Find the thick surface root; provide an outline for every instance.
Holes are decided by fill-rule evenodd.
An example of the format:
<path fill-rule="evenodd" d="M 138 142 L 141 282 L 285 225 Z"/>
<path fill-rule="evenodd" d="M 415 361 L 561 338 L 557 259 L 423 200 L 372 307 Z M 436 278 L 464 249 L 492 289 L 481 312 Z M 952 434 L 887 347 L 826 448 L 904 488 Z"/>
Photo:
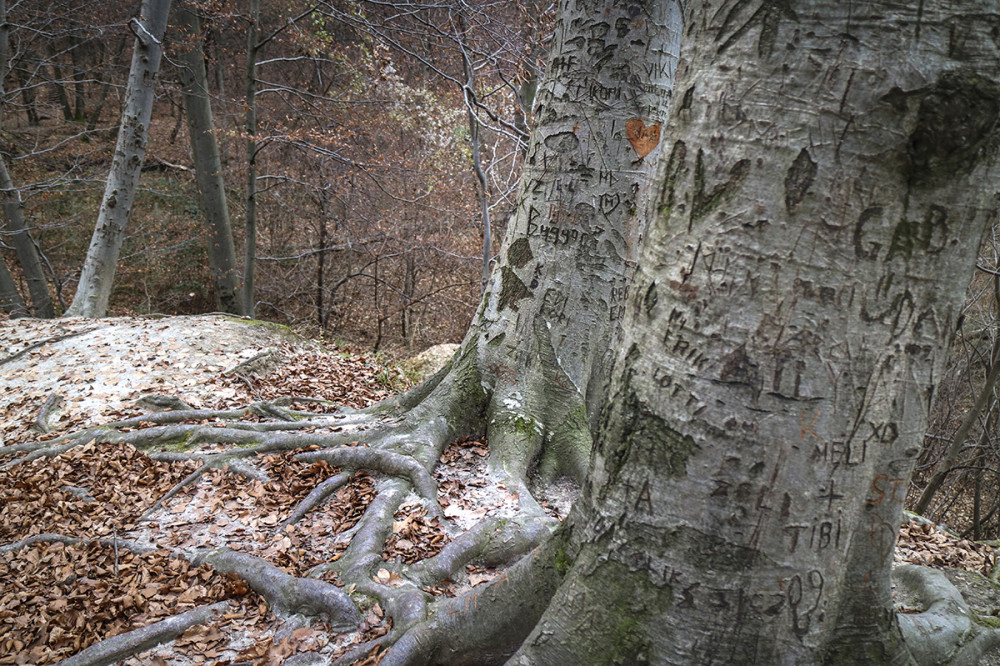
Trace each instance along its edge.
<path fill-rule="evenodd" d="M 897 604 L 904 611 L 897 614 L 900 627 L 908 648 L 916 663 L 921 666 L 948 663 L 956 666 L 977 665 L 986 653 L 1000 647 L 1000 630 L 980 620 L 970 608 L 957 588 L 939 570 L 915 565 L 902 565 L 893 571 Z"/>
<path fill-rule="evenodd" d="M 566 552 L 569 536 L 569 529 L 562 529 L 482 588 L 476 588 L 456 598 L 439 601 L 426 621 L 415 625 L 394 643 L 380 663 L 384 666 L 400 666 L 406 664 L 501 664 L 507 661 L 530 632 L 549 604 L 567 570 Z"/>
<path fill-rule="evenodd" d="M 282 571 L 262 558 L 228 549 L 218 549 L 203 554 L 195 559 L 195 564 L 208 563 L 219 571 L 236 574 L 268 601 L 269 605 L 279 613 L 288 614 L 300 614 L 324 619 L 335 632 L 353 631 L 361 621 L 361 616 L 357 608 L 347 595 L 336 586 L 319 580 L 292 576 Z"/>

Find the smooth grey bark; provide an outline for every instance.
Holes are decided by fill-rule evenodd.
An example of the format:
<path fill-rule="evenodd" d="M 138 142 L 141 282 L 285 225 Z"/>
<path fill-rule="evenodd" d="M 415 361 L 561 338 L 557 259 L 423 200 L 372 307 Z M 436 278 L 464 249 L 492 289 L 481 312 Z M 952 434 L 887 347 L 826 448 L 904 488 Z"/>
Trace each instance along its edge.
<path fill-rule="evenodd" d="M 162 41 L 169 12 L 170 0 L 143 0 L 140 19 L 132 19 L 130 26 L 136 36 L 122 117 L 114 156 L 95 228 L 82 271 L 76 294 L 65 314 L 69 316 L 102 317 L 106 312 L 125 228 L 132 207 L 144 157 L 154 98 L 154 87 L 162 55 Z"/>
<path fill-rule="evenodd" d="M 250 20 L 247 42 L 247 57 L 245 89 L 246 104 L 245 121 L 247 161 L 245 204 L 245 248 L 244 258 L 243 305 L 244 314 L 253 317 L 255 313 L 255 289 L 254 285 L 256 256 L 256 203 L 257 185 L 256 158 L 260 147 L 257 140 L 256 97 L 257 78 L 256 73 L 257 52 L 259 48 L 258 39 L 260 24 L 260 11 L 259 0 L 249 0 Z"/>
<path fill-rule="evenodd" d="M 7 221 L 7 225 L 30 294 L 34 315 L 39 318 L 53 318 L 54 310 L 39 255 L 26 223 L 19 191 L 15 188 L 6 166 L 6 160 L 0 154 L 0 199 Z M 7 22 L 7 13 L 6 0 L 0 0 L 0 127 L 3 119 L 3 100 L 5 96 L 4 82 L 8 70 L 9 50 L 9 28 Z"/>
<path fill-rule="evenodd" d="M 201 205 L 208 232 L 208 254 L 217 310 L 241 315 L 243 310 L 239 287 L 239 277 L 218 145 L 215 134 L 202 45 L 203 38 L 200 17 L 184 4 L 178 8 L 178 27 L 184 31 L 186 45 L 179 53 L 180 64 L 179 71 L 184 93 L 185 112 L 187 116 L 189 135 Z"/>
<path fill-rule="evenodd" d="M 640 262 L 609 404 L 582 499 L 574 509 L 572 538 L 581 550 L 543 617 L 511 663 L 808 664 L 896 664 L 910 661 L 891 603 L 891 562 L 909 476 L 921 447 L 928 410 L 946 359 L 983 233 L 996 218 L 1000 96 L 994 2 L 853 3 L 815 0 L 795 3 L 686 2 L 685 44 L 659 180 L 662 193 Z M 942 637 L 942 658 L 955 648 Z"/>

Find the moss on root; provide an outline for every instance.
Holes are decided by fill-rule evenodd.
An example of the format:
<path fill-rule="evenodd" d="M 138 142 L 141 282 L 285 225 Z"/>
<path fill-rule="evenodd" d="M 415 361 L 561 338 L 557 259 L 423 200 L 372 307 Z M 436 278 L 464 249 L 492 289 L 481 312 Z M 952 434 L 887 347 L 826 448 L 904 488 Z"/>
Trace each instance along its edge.
<path fill-rule="evenodd" d="M 563 548 L 561 547 L 556 550 L 554 561 L 555 566 L 560 575 L 565 575 L 569 570 L 572 565 L 572 561 Z"/>

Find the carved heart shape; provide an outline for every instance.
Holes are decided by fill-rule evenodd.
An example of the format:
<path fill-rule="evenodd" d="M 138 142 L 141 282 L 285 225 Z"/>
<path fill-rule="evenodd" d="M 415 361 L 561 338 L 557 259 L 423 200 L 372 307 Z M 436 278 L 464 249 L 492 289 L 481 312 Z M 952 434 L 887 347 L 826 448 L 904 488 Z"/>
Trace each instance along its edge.
<path fill-rule="evenodd" d="M 626 132 L 628 140 L 640 158 L 644 157 L 648 154 L 658 145 L 661 127 L 659 124 L 654 124 L 647 127 L 641 119 L 629 119 L 626 124 Z"/>

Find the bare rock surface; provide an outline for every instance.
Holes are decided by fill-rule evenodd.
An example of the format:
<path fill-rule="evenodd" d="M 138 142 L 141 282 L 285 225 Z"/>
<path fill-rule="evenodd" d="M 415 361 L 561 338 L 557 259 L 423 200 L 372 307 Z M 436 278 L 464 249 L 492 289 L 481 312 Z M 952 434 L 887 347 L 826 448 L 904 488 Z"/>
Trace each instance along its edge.
<path fill-rule="evenodd" d="M 142 396 L 153 395 L 178 399 L 195 408 L 214 408 L 237 395 L 236 388 L 219 386 L 207 380 L 211 376 L 222 375 L 257 357 L 282 354 L 284 350 L 314 350 L 316 345 L 280 325 L 225 316 L 208 315 L 169 317 L 121 317 L 102 319 L 67 318 L 54 320 L 19 319 L 0 322 L 0 414 L 15 415 L 25 407 L 37 409 L 52 395 L 61 395 L 60 412 L 51 416 L 53 427 L 63 421 L 77 425 L 91 425 L 107 418 L 151 410 L 149 405 L 135 405 Z"/>

